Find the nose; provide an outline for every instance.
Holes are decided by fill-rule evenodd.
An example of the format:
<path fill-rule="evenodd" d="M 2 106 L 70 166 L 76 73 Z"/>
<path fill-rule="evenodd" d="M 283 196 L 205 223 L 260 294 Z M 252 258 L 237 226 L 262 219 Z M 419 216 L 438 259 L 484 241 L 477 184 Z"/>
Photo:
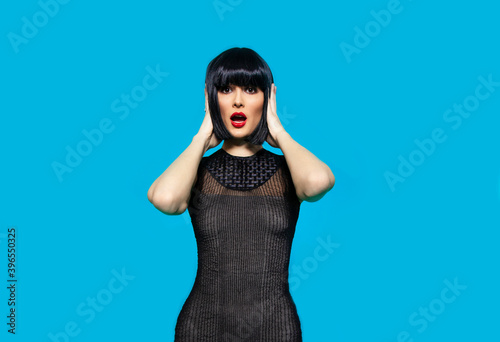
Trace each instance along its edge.
<path fill-rule="evenodd" d="M 233 106 L 237 108 L 239 108 L 243 106 L 244 105 L 243 101 L 243 97 L 242 90 L 240 87 L 236 87 L 234 94 Z"/>

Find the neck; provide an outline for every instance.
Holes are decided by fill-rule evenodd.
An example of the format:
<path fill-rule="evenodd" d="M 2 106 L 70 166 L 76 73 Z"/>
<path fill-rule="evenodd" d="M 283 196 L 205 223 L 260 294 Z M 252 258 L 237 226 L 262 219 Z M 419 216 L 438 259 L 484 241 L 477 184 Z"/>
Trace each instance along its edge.
<path fill-rule="evenodd" d="M 246 142 L 242 139 L 239 140 L 235 139 L 224 140 L 222 147 L 223 151 L 224 150 L 228 153 L 235 156 L 249 156 L 253 155 L 257 152 L 263 148 L 262 145 L 256 145 Z"/>

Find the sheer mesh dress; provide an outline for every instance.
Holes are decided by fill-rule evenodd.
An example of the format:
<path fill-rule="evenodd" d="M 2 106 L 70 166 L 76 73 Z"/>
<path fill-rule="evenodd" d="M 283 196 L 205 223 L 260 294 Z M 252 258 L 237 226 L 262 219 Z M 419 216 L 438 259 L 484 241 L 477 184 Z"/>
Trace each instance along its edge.
<path fill-rule="evenodd" d="M 291 248 L 299 213 L 300 205 L 285 158 L 263 148 L 253 155 L 247 157 L 233 156 L 221 148 L 208 157 L 203 157 L 198 168 L 197 180 L 192 190 L 188 208 L 193 226 L 198 252 L 198 267 L 193 287 L 179 314 L 175 328 L 175 342 L 229 341 L 294 342 L 302 341 L 301 325 L 295 304 L 289 292 L 288 271 Z"/>

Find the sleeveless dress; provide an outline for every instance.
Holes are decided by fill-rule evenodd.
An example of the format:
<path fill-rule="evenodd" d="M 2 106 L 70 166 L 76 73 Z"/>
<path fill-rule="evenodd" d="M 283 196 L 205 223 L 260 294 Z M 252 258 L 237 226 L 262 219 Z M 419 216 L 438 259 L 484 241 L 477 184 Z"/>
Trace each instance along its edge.
<path fill-rule="evenodd" d="M 175 328 L 175 342 L 236 341 L 269 342 L 302 342 L 301 324 L 295 304 L 289 292 L 288 273 L 290 253 L 301 204 L 296 194 L 289 169 L 284 156 L 273 153 L 263 148 L 251 156 L 233 156 L 221 148 L 208 157 L 203 157 L 198 168 L 198 178 L 192 190 L 188 206 L 197 245 L 198 267 L 193 287 L 178 316 Z"/>

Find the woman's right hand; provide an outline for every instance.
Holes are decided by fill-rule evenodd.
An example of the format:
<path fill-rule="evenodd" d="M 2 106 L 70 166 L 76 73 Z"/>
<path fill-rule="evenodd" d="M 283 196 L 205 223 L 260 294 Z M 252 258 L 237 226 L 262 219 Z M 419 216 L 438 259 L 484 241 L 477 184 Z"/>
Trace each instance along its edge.
<path fill-rule="evenodd" d="M 213 131 L 213 125 L 211 117 L 209 108 L 207 91 L 205 86 L 205 116 L 201 126 L 197 134 L 202 137 L 205 141 L 206 150 L 210 149 L 220 144 L 221 140 L 222 139 L 218 139 Z"/>

